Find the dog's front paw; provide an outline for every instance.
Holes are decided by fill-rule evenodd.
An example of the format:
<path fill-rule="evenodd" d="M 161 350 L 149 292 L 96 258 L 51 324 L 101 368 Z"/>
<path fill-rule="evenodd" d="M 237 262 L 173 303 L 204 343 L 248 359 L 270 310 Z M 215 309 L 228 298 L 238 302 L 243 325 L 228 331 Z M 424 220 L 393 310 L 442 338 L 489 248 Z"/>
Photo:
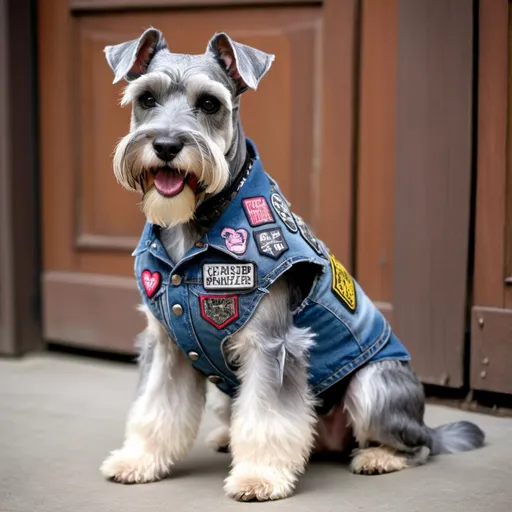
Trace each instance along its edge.
<path fill-rule="evenodd" d="M 239 464 L 233 468 L 230 475 L 226 478 L 224 488 L 228 496 L 238 501 L 264 501 L 282 499 L 290 496 L 294 490 L 296 478 L 294 474 L 289 470 L 263 466 Z"/>
<path fill-rule="evenodd" d="M 114 481 L 125 484 L 146 483 L 157 481 L 167 475 L 169 471 L 168 466 L 163 465 L 161 460 L 149 453 L 132 453 L 125 448 L 113 451 L 102 464 L 100 468 L 101 473 L 107 478 Z"/>
<path fill-rule="evenodd" d="M 226 453 L 229 451 L 229 447 L 230 437 L 229 428 L 223 425 L 219 427 L 214 430 L 208 435 L 206 439 L 206 443 L 216 451 Z"/>

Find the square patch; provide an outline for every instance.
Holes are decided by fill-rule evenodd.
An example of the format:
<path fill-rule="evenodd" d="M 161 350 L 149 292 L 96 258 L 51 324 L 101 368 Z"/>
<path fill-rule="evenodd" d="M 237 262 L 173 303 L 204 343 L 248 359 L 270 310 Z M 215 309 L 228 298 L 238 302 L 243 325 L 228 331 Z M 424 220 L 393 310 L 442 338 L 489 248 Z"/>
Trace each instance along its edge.
<path fill-rule="evenodd" d="M 242 204 L 250 225 L 254 227 L 270 223 L 274 223 L 275 221 L 265 197 L 261 196 L 256 197 L 246 198 L 242 200 Z"/>
<path fill-rule="evenodd" d="M 288 245 L 283 235 L 281 228 L 271 228 L 255 231 L 254 232 L 254 237 L 259 253 L 263 255 L 277 260 L 282 254 L 288 250 Z"/>
<path fill-rule="evenodd" d="M 238 305 L 238 296 L 234 295 L 200 295 L 200 306 L 202 318 L 218 329 L 222 329 L 238 318 L 239 314 Z"/>
<path fill-rule="evenodd" d="M 251 262 L 247 263 L 204 263 L 202 269 L 203 288 L 208 291 L 223 290 L 250 290 L 256 287 L 256 277 L 255 264 Z"/>

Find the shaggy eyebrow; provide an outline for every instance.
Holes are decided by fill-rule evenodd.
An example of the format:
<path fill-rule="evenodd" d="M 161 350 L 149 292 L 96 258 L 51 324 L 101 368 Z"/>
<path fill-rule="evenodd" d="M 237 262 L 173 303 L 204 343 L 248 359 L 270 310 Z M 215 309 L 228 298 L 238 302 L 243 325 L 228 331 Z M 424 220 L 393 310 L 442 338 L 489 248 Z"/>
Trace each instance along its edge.
<path fill-rule="evenodd" d="M 199 75 L 195 75 L 189 78 L 187 82 L 187 94 L 190 103 L 194 103 L 202 95 L 209 94 L 216 97 L 230 112 L 232 109 L 231 95 L 225 86 L 211 79 L 204 74 Z"/>
<path fill-rule="evenodd" d="M 156 96 L 160 97 L 166 94 L 172 84 L 172 80 L 167 74 L 159 72 L 155 72 L 142 76 L 131 83 L 124 89 L 123 95 L 121 101 L 121 106 L 124 106 L 132 102 L 143 93 L 149 90 Z"/>

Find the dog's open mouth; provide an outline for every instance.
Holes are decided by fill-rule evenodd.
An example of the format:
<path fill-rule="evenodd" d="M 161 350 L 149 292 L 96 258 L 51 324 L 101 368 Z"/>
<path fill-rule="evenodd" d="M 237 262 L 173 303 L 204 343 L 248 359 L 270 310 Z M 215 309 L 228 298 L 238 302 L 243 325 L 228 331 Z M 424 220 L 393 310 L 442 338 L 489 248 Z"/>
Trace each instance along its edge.
<path fill-rule="evenodd" d="M 152 170 L 154 177 L 154 186 L 160 194 L 166 197 L 172 197 L 180 194 L 190 178 L 190 174 L 186 174 L 185 172 L 169 167 L 165 167 L 163 168 Z"/>

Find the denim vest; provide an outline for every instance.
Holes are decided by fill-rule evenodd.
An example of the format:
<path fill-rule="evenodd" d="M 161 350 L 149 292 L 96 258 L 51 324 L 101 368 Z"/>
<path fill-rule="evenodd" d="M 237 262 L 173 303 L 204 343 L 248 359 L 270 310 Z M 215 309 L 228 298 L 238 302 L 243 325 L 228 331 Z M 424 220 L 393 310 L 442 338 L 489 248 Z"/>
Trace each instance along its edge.
<path fill-rule="evenodd" d="M 309 370 L 309 386 L 316 397 L 365 363 L 386 359 L 409 360 L 409 354 L 392 331 L 388 322 L 346 270 L 314 235 L 301 218 L 290 211 L 288 203 L 273 180 L 265 172 L 254 146 L 248 140 L 248 150 L 255 155 L 252 168 L 237 194 L 206 234 L 177 262 L 172 262 L 159 239 L 159 228 L 147 222 L 134 255 L 137 284 L 144 302 L 189 359 L 191 364 L 224 392 L 233 396 L 239 383 L 224 354 L 223 347 L 227 340 L 247 324 L 272 283 L 297 264 L 310 268 L 317 276 L 309 293 L 293 314 L 296 327 L 309 328 L 316 334 L 315 341 L 308 354 Z"/>

